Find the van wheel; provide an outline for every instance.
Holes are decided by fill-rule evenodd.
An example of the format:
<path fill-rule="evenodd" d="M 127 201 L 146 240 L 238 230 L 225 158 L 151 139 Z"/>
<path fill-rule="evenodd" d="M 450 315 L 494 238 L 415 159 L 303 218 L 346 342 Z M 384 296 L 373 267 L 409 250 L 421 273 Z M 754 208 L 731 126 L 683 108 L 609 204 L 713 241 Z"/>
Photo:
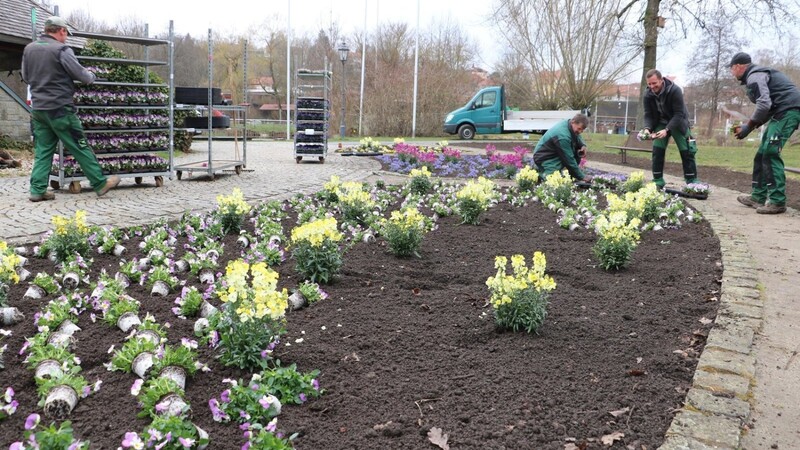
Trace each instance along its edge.
<path fill-rule="evenodd" d="M 468 124 L 459 126 L 458 133 L 459 137 L 463 140 L 472 140 L 475 134 L 475 130 L 473 126 Z"/>

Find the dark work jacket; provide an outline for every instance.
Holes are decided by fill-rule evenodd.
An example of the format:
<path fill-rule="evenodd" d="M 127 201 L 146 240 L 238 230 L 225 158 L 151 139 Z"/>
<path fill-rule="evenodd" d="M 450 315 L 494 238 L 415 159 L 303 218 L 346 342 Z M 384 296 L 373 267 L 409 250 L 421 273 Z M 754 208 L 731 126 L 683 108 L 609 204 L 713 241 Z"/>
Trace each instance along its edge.
<path fill-rule="evenodd" d="M 754 65 L 750 65 L 746 70 L 741 79 L 741 84 L 745 86 L 748 99 L 757 105 L 750 121 L 751 128 L 765 123 L 773 117 L 780 118 L 783 113 L 791 109 L 800 109 L 800 92 L 790 79 L 782 73 L 770 68 Z M 763 73 L 767 75 L 766 85 L 757 81 L 759 77 L 753 75 Z M 763 92 L 764 88 L 768 92 Z M 764 95 L 764 99 L 759 100 Z"/>
<path fill-rule="evenodd" d="M 95 76 L 80 64 L 71 48 L 47 34 L 42 34 L 39 39 L 28 44 L 24 49 L 22 63 L 22 78 L 30 87 L 32 106 L 33 110 L 55 110 L 67 105 L 72 105 L 75 88 L 74 79 L 88 85 L 94 82 Z"/>
<path fill-rule="evenodd" d="M 558 169 L 567 168 L 571 176 L 576 179 L 581 180 L 585 177 L 578 164 L 580 159 L 577 152 L 585 144 L 581 137 L 573 131 L 570 125 L 572 120 L 564 120 L 551 128 L 544 134 L 534 149 L 533 160 L 540 172 L 551 173 L 550 169 Z M 560 165 L 555 163 L 560 161 Z"/>
<path fill-rule="evenodd" d="M 664 85 L 659 95 L 654 93 L 648 88 L 644 96 L 644 127 L 654 132 L 658 125 L 666 123 L 666 128 L 671 131 L 674 130 L 679 132 L 684 135 L 687 135 L 689 128 L 688 113 L 681 88 L 668 79 L 663 77 Z M 663 113 L 659 111 L 657 103 L 659 100 L 659 96 L 663 106 Z"/>

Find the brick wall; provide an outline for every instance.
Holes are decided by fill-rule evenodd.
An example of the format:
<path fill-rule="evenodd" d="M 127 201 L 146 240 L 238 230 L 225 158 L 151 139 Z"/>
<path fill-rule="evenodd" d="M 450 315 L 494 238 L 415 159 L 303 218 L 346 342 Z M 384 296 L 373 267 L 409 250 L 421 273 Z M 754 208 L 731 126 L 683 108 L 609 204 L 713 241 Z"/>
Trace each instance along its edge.
<path fill-rule="evenodd" d="M 27 141 L 30 137 L 30 116 L 26 110 L 3 92 L 0 90 L 0 133 L 10 136 L 14 139 Z"/>

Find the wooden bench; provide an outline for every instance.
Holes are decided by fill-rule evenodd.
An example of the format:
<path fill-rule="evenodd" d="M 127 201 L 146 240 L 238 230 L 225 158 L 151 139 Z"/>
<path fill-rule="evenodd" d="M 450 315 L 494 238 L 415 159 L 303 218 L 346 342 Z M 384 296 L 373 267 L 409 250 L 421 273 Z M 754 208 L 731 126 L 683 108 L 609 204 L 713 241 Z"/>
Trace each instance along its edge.
<path fill-rule="evenodd" d="M 640 141 L 636 138 L 636 134 L 629 134 L 626 141 L 625 145 L 621 146 L 616 146 L 606 145 L 605 148 L 615 149 L 619 151 L 621 158 L 621 164 L 627 164 L 627 151 L 637 152 L 652 153 L 652 149 L 649 142 L 645 141 Z"/>

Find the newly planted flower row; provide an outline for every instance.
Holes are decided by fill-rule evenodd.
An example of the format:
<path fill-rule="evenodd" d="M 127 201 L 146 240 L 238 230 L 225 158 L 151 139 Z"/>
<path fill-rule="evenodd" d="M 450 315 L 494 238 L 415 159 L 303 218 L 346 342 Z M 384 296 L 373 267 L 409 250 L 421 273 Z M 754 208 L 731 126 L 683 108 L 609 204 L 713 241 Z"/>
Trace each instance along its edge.
<path fill-rule="evenodd" d="M 82 216 L 54 219 L 55 231 L 35 250 L 38 257 L 51 257 L 61 265 L 52 274 L 37 274 L 31 283 L 43 289 L 45 298 L 68 292 L 42 309 L 39 326 L 60 327 L 59 318 L 90 314 L 129 335 L 110 356 L 109 367 L 138 375 L 132 388 L 142 406 L 141 413 L 151 421 L 144 431 L 120 435 L 124 447 L 159 446 L 171 439 L 172 448 L 199 446 L 206 442 L 192 423 L 182 381 L 197 370 L 196 346 L 212 346 L 219 363 L 252 372 L 249 382 L 229 380 L 230 386 L 208 404 L 215 421 L 239 420 L 248 444 L 256 448 L 289 448 L 292 439 L 280 434 L 275 420 L 283 404 L 300 403 L 320 393 L 315 372 L 302 374 L 293 366 L 284 366 L 273 356 L 286 330 L 287 310 L 304 307 L 326 297 L 318 285 L 335 281 L 351 246 L 384 242 L 386 249 L 400 257 L 425 256 L 420 250 L 425 234 L 436 229 L 438 217 L 457 214 L 464 225 L 480 225 L 483 213 L 501 200 L 520 206 L 539 200 L 554 210 L 565 229 L 574 224 L 598 230 L 598 243 L 605 236 L 602 218 L 612 223 L 624 211 L 626 227 L 635 228 L 637 233 L 664 226 L 677 226 L 685 207 L 672 211 L 673 198 L 651 194 L 647 186 L 622 197 L 607 191 L 578 191 L 566 177 L 552 177 L 538 186 L 535 173 L 524 168 L 517 174 L 517 186 L 503 191 L 486 178 L 462 185 L 446 184 L 419 168 L 404 186 L 369 185 L 332 179 L 314 196 L 298 196 L 283 204 L 272 201 L 252 208 L 238 191 L 218 198 L 218 210 L 206 215 L 187 215 L 175 223 L 122 230 L 87 227 Z M 545 255 L 535 252 L 530 268 L 522 255 L 497 255 L 497 275 L 487 280 L 497 328 L 535 332 L 545 319 L 547 295 L 557 284 L 546 273 Z M 185 336 L 172 336 L 180 345 L 167 343 L 166 317 L 160 317 L 161 324 L 146 315 L 147 304 L 174 297 L 173 313 L 181 320 L 193 320 L 197 341 Z M 91 268 L 91 256 L 94 251 L 123 258 L 115 275 L 101 274 Z M 273 268 L 283 264 L 289 254 L 298 279 L 292 299 Z M 147 286 L 152 300 L 135 299 L 126 289 Z M 185 374 L 173 376 L 167 366 L 180 367 Z M 563 218 L 581 216 L 580 223 L 566 224 Z M 283 226 L 295 221 L 287 239 Z M 601 195 L 611 213 L 597 203 Z M 512 274 L 505 271 L 510 256 Z M 14 261 L 12 273 L 17 274 L 19 265 Z M 9 261 L 16 255 L 6 250 Z M 602 267 L 603 252 L 597 254 Z"/>

